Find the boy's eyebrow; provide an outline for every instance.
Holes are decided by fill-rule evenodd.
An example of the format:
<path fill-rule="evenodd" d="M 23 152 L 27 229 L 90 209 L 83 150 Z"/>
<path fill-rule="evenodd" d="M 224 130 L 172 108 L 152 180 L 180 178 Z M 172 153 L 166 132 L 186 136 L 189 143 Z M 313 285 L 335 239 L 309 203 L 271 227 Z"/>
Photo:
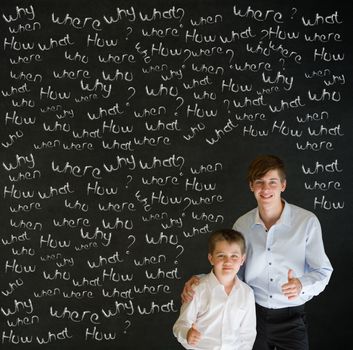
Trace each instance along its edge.
<path fill-rule="evenodd" d="M 215 250 L 214 253 L 215 254 L 222 253 L 226 253 L 223 251 Z M 231 254 L 235 253 L 239 253 L 239 251 L 235 250 L 230 252 Z"/>

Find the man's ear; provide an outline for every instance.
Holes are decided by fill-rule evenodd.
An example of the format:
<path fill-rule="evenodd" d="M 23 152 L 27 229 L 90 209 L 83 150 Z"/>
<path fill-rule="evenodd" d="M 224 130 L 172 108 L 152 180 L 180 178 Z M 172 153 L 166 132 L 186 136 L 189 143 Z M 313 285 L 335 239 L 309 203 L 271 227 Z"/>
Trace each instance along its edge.
<path fill-rule="evenodd" d="M 249 182 L 249 187 L 252 192 L 253 192 L 253 186 L 252 182 Z"/>
<path fill-rule="evenodd" d="M 213 266 L 214 264 L 213 263 L 213 259 L 211 254 L 209 252 L 208 257 L 208 259 L 211 265 Z"/>
<path fill-rule="evenodd" d="M 280 183 L 282 184 L 282 188 L 281 191 L 284 192 L 286 188 L 287 184 L 286 180 L 284 180 Z"/>

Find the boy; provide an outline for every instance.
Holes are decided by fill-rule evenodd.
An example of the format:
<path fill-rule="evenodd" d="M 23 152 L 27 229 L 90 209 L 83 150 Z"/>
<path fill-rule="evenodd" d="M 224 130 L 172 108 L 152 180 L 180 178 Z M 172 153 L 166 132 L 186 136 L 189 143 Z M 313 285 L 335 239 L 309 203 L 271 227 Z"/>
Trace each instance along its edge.
<path fill-rule="evenodd" d="M 247 260 L 244 266 L 244 281 L 252 287 L 255 296 L 257 320 L 257 335 L 253 350 L 285 349 L 290 350 L 309 350 L 306 319 L 304 304 L 312 298 L 322 292 L 328 283 L 333 270 L 329 260 L 325 253 L 319 220 L 313 213 L 284 201 L 281 196 L 287 185 L 284 165 L 281 159 L 270 154 L 258 157 L 251 162 L 248 172 L 248 182 L 257 202 L 257 207 L 239 218 L 234 225 L 234 229 L 241 230 L 245 236 L 248 249 Z M 186 284 L 183 294 L 183 300 L 189 300 L 191 291 L 190 284 Z M 194 277 L 190 282 L 197 283 Z"/>
<path fill-rule="evenodd" d="M 173 328 L 173 333 L 184 347 L 188 349 L 198 349 L 251 350 L 256 336 L 256 323 L 254 295 L 251 288 L 237 278 L 237 273 L 245 259 L 245 240 L 241 233 L 230 229 L 214 231 L 209 237 L 208 250 L 208 259 L 213 267 L 212 271 L 201 278 L 199 283 L 195 288 L 194 298 L 188 303 L 182 305 L 180 315 Z"/>

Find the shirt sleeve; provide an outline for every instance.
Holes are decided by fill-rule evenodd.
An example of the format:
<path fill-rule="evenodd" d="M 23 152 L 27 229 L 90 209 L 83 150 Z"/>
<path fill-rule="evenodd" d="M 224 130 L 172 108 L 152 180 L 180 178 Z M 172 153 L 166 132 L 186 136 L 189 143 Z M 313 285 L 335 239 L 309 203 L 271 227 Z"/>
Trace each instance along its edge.
<path fill-rule="evenodd" d="M 304 274 L 299 279 L 302 285 L 302 289 L 301 294 L 307 298 L 310 298 L 322 292 L 329 281 L 333 270 L 332 266 L 325 252 L 322 237 L 321 226 L 319 220 L 314 216 L 308 224 L 308 230 L 306 240 L 305 267 Z"/>
<path fill-rule="evenodd" d="M 173 327 L 173 333 L 179 342 L 187 349 L 193 349 L 193 347 L 187 343 L 187 333 L 192 326 L 193 323 L 196 322 L 198 312 L 199 302 L 200 297 L 198 292 L 198 288 L 195 286 L 195 293 L 193 298 L 190 302 L 182 304 L 179 316 Z"/>
<path fill-rule="evenodd" d="M 255 341 L 256 335 L 256 320 L 255 301 L 254 294 L 250 289 L 249 296 L 247 302 L 245 315 L 240 327 L 240 345 L 239 349 L 244 350 L 251 350 Z"/>

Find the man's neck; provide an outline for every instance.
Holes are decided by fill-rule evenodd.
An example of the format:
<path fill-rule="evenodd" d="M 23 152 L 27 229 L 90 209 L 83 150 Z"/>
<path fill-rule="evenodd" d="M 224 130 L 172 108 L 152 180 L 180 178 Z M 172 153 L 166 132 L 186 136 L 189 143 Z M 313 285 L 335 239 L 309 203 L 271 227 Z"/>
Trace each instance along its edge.
<path fill-rule="evenodd" d="M 282 200 L 279 203 L 273 206 L 265 206 L 259 207 L 259 214 L 266 227 L 268 230 L 277 222 L 281 215 L 285 204 Z"/>

